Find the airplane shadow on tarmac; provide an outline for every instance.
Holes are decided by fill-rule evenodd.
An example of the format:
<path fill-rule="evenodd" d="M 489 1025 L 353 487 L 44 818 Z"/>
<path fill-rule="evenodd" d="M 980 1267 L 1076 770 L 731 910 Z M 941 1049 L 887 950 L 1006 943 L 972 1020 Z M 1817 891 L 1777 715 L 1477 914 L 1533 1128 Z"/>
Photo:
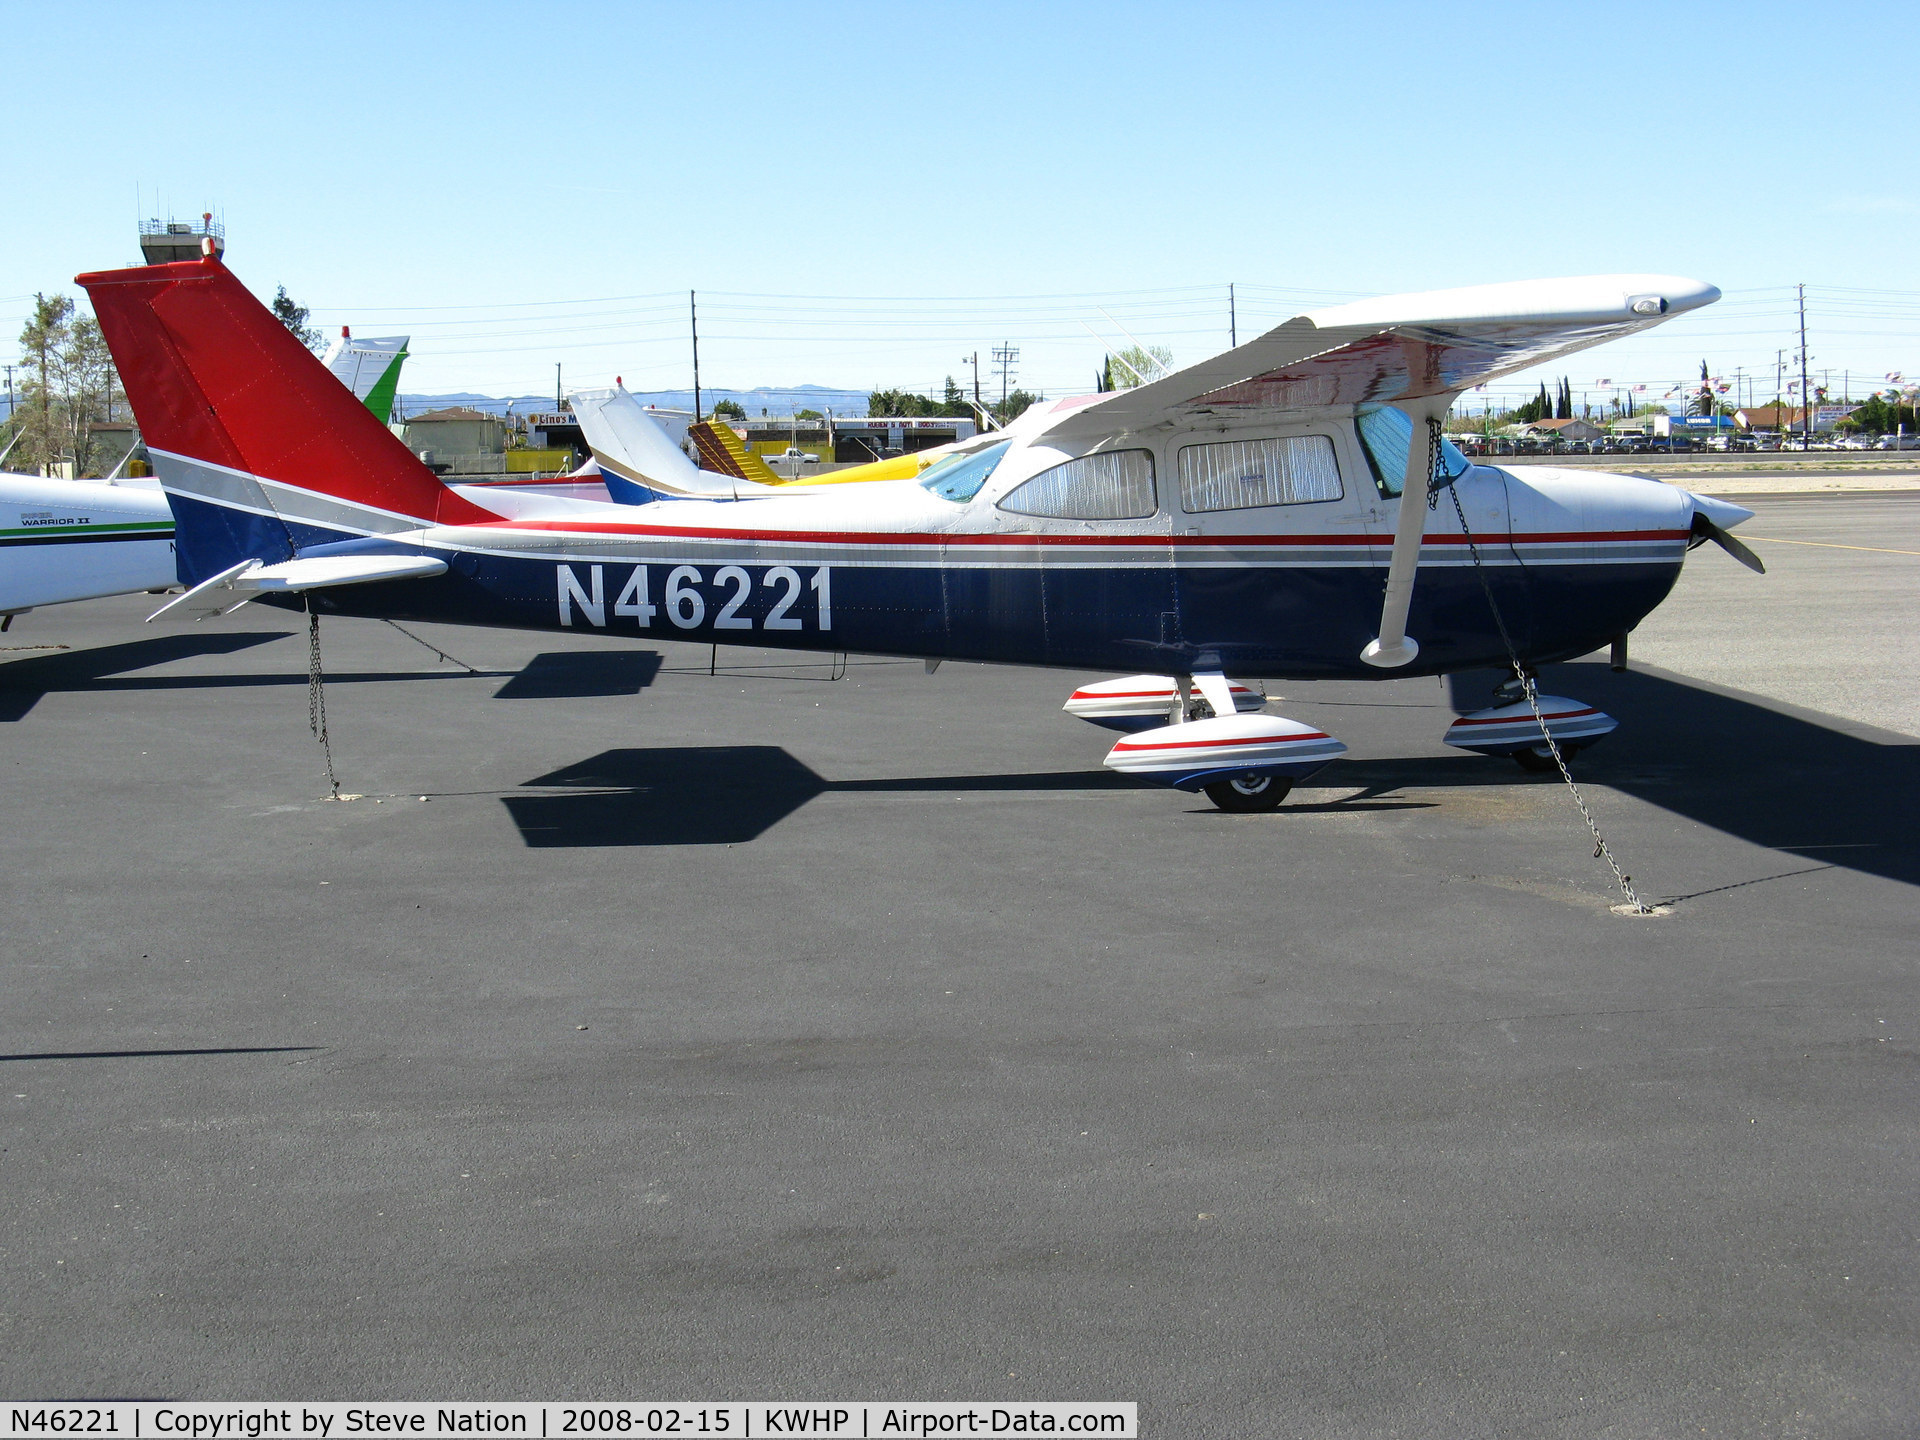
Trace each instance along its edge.
<path fill-rule="evenodd" d="M 637 694 L 652 683 L 662 667 L 662 657 L 657 651 L 567 651 L 539 653 L 495 693 L 495 699 L 578 698 Z"/>
<path fill-rule="evenodd" d="M 187 659 L 230 654 L 288 637 L 292 632 L 218 632 L 161 635 L 121 644 L 21 658 L 0 665 L 0 722 L 16 722 L 28 714 L 46 693 L 63 692 L 188 688 L 255 683 L 289 683 L 281 677 L 187 676 L 112 678 L 127 672 Z M 300 675 L 297 682 L 304 685 L 307 677 Z"/>
<path fill-rule="evenodd" d="M 828 781 L 778 745 L 611 750 L 525 783 L 530 788 L 572 793 L 508 795 L 502 799 L 529 847 L 645 846 L 746 843 L 815 798 L 826 792 L 1045 792 L 1132 789 L 1145 782 L 1103 771 Z"/>
<path fill-rule="evenodd" d="M 120 677 L 125 673 L 183 660 L 229 654 L 293 636 L 295 631 L 168 634 L 121 644 L 38 655 L 0 663 L 0 722 L 19 721 L 48 693 L 304 686 L 310 682 L 305 672 Z M 566 652 L 538 655 L 521 671 L 508 675 L 496 698 L 564 698 L 632 694 L 649 685 L 661 666 L 656 652 Z M 467 672 L 463 669 L 375 672 L 327 671 L 327 682 L 340 684 L 465 677 L 467 673 L 499 676 L 500 672 Z"/>
<path fill-rule="evenodd" d="M 1549 666 L 1540 680 L 1543 692 L 1573 696 L 1608 711 L 1621 722 L 1619 730 L 1570 766 L 1581 785 L 1610 788 L 1752 843 L 1815 862 L 1920 884 L 1920 855 L 1909 819 L 1920 800 L 1920 741 L 1863 726 L 1836 730 L 1809 711 L 1792 711 L 1650 668 L 1617 675 L 1602 663 Z M 1560 784 L 1558 776 L 1528 776 L 1512 763 L 1463 753 L 1458 756 L 1359 761 L 1328 768 L 1313 784 L 1361 787 L 1355 800 L 1412 789 L 1509 784 Z M 1483 707 L 1500 673 L 1480 672 L 1447 678 L 1456 711 Z"/>
<path fill-rule="evenodd" d="M 1920 798 L 1920 744 L 1886 732 L 1884 740 L 1833 729 L 1811 717 L 1647 669 L 1616 676 L 1602 664 L 1549 667 L 1542 688 L 1603 707 L 1623 722 L 1619 731 L 1575 761 L 1575 777 L 1590 786 L 1610 788 L 1752 843 L 1823 864 L 1920 884 L 1920 858 L 1908 822 Z M 1103 770 L 829 781 L 777 745 L 611 750 L 527 782 L 529 792 L 502 799 L 530 848 L 747 843 L 823 793 L 1052 792 L 1128 790 L 1147 783 Z M 1336 763 L 1299 790 L 1288 804 L 1323 811 L 1375 809 L 1400 792 L 1560 782 L 1526 774 L 1510 762 L 1465 754 Z M 1478 708 L 1497 675 L 1455 677 L 1456 708 Z M 1323 805 L 1312 798 L 1322 788 L 1359 791 Z"/>

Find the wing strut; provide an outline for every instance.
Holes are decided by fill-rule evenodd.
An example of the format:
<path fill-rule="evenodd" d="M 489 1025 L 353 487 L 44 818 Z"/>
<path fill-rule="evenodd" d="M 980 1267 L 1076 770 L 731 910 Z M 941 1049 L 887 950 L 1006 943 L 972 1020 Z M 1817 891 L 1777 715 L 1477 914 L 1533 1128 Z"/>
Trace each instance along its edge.
<path fill-rule="evenodd" d="M 1412 420 L 1395 534 L 1378 635 L 1360 652 L 1364 662 L 1380 668 L 1396 668 L 1410 663 L 1419 654 L 1419 645 L 1405 630 L 1424 532 L 1433 465 L 1428 422 L 1442 420 L 1452 405 L 1452 393 L 1417 397 L 1396 403 Z"/>

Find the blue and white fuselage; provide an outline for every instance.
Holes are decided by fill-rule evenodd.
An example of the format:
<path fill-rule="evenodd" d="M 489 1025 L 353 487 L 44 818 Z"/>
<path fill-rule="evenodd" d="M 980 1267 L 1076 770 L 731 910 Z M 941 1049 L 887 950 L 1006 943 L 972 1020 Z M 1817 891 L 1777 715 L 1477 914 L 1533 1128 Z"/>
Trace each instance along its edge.
<path fill-rule="evenodd" d="M 315 592 L 316 605 L 329 612 L 836 651 L 1174 673 L 1217 668 L 1253 677 L 1378 677 L 1359 655 L 1376 631 L 1399 499 L 1382 494 L 1352 425 L 1329 422 L 1297 433 L 1321 440 L 1334 457 L 1340 493 L 1326 499 L 1247 509 L 1186 512 L 1176 489 L 1142 517 L 1067 520 L 1007 512 L 1000 504 L 1025 482 L 1069 458 L 1047 445 L 1010 445 L 974 497 L 946 500 L 919 481 L 893 481 L 735 502 L 679 499 L 635 507 L 519 496 L 518 514 L 493 524 L 411 527 L 371 535 L 297 519 L 298 496 L 276 496 L 302 556 L 411 552 L 445 561 L 444 576 Z M 1421 640 L 1419 659 L 1397 673 L 1434 673 L 1505 662 L 1506 648 L 1483 588 L 1489 584 L 1516 646 L 1534 663 L 1586 653 L 1630 629 L 1670 592 L 1693 534 L 1694 496 L 1635 476 L 1472 466 L 1453 483 L 1473 537 L 1471 547 L 1449 502 L 1429 516 L 1408 629 Z M 1178 472 L 1180 449 L 1195 437 L 1175 431 L 1148 448 L 1156 475 Z"/>

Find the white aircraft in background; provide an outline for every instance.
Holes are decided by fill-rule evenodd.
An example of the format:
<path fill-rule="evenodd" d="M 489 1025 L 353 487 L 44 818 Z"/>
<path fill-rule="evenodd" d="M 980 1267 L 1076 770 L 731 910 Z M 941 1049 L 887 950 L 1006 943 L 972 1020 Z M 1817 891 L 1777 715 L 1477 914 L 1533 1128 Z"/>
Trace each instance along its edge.
<path fill-rule="evenodd" d="M 806 478 L 780 476 L 762 457 L 747 450 L 734 432 L 718 420 L 698 421 L 682 430 L 671 417 L 642 406 L 617 379 L 614 388 L 572 390 L 567 397 L 610 498 L 617 504 L 636 505 L 672 498 L 743 499 L 815 493 L 825 487 L 885 480 L 910 479 L 968 442 L 960 442 Z M 698 466 L 685 450 L 689 442 L 700 455 Z"/>
<path fill-rule="evenodd" d="M 74 481 L 0 470 L 0 631 L 10 628 L 14 616 L 40 606 L 133 592 L 164 590 L 177 584 L 173 515 L 159 483 Z"/>

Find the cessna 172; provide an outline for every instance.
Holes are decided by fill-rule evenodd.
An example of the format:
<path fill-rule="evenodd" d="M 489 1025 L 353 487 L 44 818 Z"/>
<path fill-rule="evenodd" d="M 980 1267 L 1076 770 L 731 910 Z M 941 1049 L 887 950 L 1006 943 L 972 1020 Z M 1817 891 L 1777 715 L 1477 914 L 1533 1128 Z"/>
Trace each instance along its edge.
<path fill-rule="evenodd" d="M 1110 750 L 1108 766 L 1209 795 L 1222 809 L 1267 809 L 1344 746 L 1316 728 L 1259 711 L 1259 697 L 1226 677 L 1394 677 L 1574 658 L 1619 639 L 1668 595 L 1690 545 L 1709 538 L 1743 554 L 1727 531 L 1750 512 L 1644 478 L 1533 468 L 1524 474 L 1471 464 L 1444 442 L 1438 423 L 1462 390 L 1710 304 L 1719 291 L 1691 279 L 1636 275 L 1521 283 L 1366 301 L 1296 318 L 1237 348 L 1128 391 L 1037 404 L 1006 430 L 975 437 L 913 478 L 626 505 L 442 484 L 340 387 L 214 256 L 192 262 L 82 275 L 178 520 L 180 579 L 193 588 L 153 617 L 208 618 L 255 599 L 332 614 L 554 629 L 1099 670 L 1151 672 L 1077 691 L 1068 710 L 1128 732 Z M 1489 753 L 1532 755 L 1544 723 L 1566 752 L 1614 726 L 1578 703 L 1541 696 L 1542 723 L 1523 701 L 1462 719 L 1448 739 Z"/>

